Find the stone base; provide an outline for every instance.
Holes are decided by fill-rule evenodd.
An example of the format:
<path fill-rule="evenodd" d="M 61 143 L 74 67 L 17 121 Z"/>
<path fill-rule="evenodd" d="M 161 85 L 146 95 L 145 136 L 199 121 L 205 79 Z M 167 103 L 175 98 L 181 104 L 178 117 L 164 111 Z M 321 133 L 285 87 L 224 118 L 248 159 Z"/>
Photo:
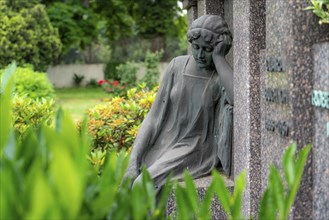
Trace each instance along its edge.
<path fill-rule="evenodd" d="M 208 176 L 197 179 L 194 180 L 200 200 L 202 200 L 204 197 L 209 185 L 210 185 L 212 181 L 212 177 L 211 176 Z M 219 202 L 217 198 L 213 198 L 211 209 L 212 213 L 212 218 L 213 220 L 222 219 L 227 219 L 227 217 Z M 171 215 L 175 215 L 176 211 L 176 209 L 175 194 L 172 192 L 168 200 L 167 205 L 166 215 L 168 216 Z M 234 182 L 226 177 L 226 176 L 222 175 L 223 178 L 230 192 L 233 192 L 234 188 Z M 182 186 L 185 183 L 181 182 Z"/>

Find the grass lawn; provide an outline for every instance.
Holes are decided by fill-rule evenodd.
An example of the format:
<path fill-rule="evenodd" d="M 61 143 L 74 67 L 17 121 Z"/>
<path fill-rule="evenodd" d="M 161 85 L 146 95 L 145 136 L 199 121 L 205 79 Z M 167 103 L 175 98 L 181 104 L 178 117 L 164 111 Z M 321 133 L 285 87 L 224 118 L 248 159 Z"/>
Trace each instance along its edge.
<path fill-rule="evenodd" d="M 111 95 L 107 93 L 101 88 L 67 88 L 63 89 L 57 89 L 55 90 L 57 98 L 56 103 L 57 106 L 62 108 L 70 113 L 73 119 L 77 121 L 82 119 L 84 115 L 86 110 L 98 104 L 102 103 L 102 99 L 111 97 Z"/>

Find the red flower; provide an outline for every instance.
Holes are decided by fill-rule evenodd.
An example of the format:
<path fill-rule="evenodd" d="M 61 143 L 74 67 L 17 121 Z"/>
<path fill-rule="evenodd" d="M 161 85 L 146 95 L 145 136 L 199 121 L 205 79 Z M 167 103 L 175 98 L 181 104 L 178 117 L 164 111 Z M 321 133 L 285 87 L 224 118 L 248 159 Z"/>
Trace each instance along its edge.
<path fill-rule="evenodd" d="M 120 82 L 116 80 L 112 81 L 109 83 L 114 86 L 119 86 Z"/>
<path fill-rule="evenodd" d="M 99 80 L 98 83 L 98 85 L 101 85 L 105 83 L 107 81 L 105 80 Z"/>

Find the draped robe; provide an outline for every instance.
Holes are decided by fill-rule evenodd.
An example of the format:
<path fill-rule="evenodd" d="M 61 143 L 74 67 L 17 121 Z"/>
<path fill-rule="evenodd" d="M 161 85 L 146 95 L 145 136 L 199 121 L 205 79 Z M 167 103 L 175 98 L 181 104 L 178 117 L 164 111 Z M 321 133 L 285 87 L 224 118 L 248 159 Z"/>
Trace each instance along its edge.
<path fill-rule="evenodd" d="M 213 168 L 220 162 L 225 173 L 230 176 L 231 162 L 232 128 L 232 107 L 226 94 L 224 89 L 221 85 L 218 74 L 215 69 L 210 77 L 192 75 L 186 71 L 186 67 L 189 63 L 194 58 L 190 56 L 180 56 L 171 61 L 163 79 L 155 100 L 148 114 L 144 120 L 139 131 L 133 146 L 132 155 L 137 153 L 134 148 L 139 148 L 140 160 L 139 167 L 146 166 L 156 186 L 161 187 L 170 173 L 173 179 L 182 179 L 184 170 L 187 169 L 194 178 L 200 177 L 210 173 Z M 140 174 L 137 179 L 141 178 Z"/>

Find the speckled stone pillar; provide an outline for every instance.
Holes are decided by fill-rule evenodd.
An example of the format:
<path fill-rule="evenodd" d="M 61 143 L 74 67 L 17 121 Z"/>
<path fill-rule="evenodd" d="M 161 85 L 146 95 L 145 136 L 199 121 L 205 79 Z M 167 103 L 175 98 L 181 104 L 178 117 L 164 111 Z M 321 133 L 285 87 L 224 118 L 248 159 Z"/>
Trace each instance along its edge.
<path fill-rule="evenodd" d="M 234 168 L 234 178 L 246 168 L 248 172 L 247 179 L 247 183 L 244 195 L 243 211 L 246 216 L 251 216 L 256 217 L 258 210 L 258 203 L 260 195 L 259 191 L 261 182 L 260 175 L 260 89 L 260 70 L 259 66 L 260 54 L 260 50 L 265 48 L 265 0 L 233 0 L 233 26 L 234 30 L 233 51 L 234 75 L 234 145 L 233 143 L 234 160 L 233 164 Z"/>
<path fill-rule="evenodd" d="M 291 23 L 288 37 L 287 54 L 289 81 L 290 85 L 292 125 L 292 139 L 297 141 L 299 148 L 308 143 L 312 143 L 314 132 L 312 124 L 313 120 L 313 110 L 311 106 L 310 100 L 313 81 L 312 75 L 313 69 L 313 59 L 312 48 L 314 44 L 323 41 L 329 41 L 329 34 L 328 27 L 318 25 L 318 19 L 311 11 L 305 12 L 303 9 L 311 3 L 307 0 L 289 0 L 288 13 Z M 312 211 L 313 190 L 312 187 L 314 170 L 312 168 L 313 151 L 312 151 L 306 166 L 299 192 L 295 202 L 295 208 L 293 214 L 293 219 L 311 219 L 314 217 Z"/>
<path fill-rule="evenodd" d="M 281 168 L 281 158 L 284 151 L 291 141 L 290 135 L 291 125 L 291 110 L 289 92 L 289 75 L 287 72 L 287 64 L 286 47 L 288 43 L 289 25 L 287 0 L 278 0 L 276 1 L 267 1 L 266 8 L 266 48 L 263 59 L 261 63 L 261 128 L 261 169 L 262 191 L 267 185 L 267 178 L 269 174 L 269 168 L 271 163 L 280 168 Z M 284 102 L 279 101 L 274 98 L 273 91 L 287 92 L 287 100 Z M 282 135 L 279 133 L 278 123 L 286 123 L 289 128 L 288 132 Z M 267 90 L 269 94 L 265 94 Z"/>
<path fill-rule="evenodd" d="M 314 191 L 313 208 L 313 219 L 329 219 L 329 127 L 327 127 L 329 122 L 329 108 L 323 106 L 314 106 L 313 103 L 314 115 L 313 121 L 314 127 L 313 150 L 313 187 Z M 313 90 L 325 92 L 329 93 L 329 42 L 321 43 L 313 45 L 314 70 L 313 75 L 314 81 L 313 86 Z M 329 98 L 328 94 L 326 98 Z"/>
<path fill-rule="evenodd" d="M 205 13 L 208 14 L 224 16 L 224 0 L 204 0 L 205 8 Z"/>
<path fill-rule="evenodd" d="M 190 27 L 190 26 L 194 20 L 198 18 L 197 1 L 198 0 L 181 0 L 183 4 L 183 8 L 188 11 L 187 12 L 188 27 Z M 192 53 L 190 44 L 187 41 L 188 47 L 188 54 L 190 54 L 191 56 Z"/>
<path fill-rule="evenodd" d="M 231 0 L 180 0 L 183 4 L 184 9 L 188 10 L 188 24 L 190 25 L 196 18 L 206 14 L 210 14 L 224 16 L 224 2 L 227 1 L 227 2 Z"/>
<path fill-rule="evenodd" d="M 234 38 L 233 20 L 233 1 L 231 0 L 221 0 L 219 1 L 223 1 L 224 13 L 224 18 L 227 23 L 230 30 Z M 232 67 L 233 69 L 233 50 L 232 48 L 226 56 L 226 58 L 229 63 Z"/>
<path fill-rule="evenodd" d="M 198 17 L 197 6 L 197 0 L 181 0 L 183 4 L 183 8 L 187 10 L 188 26 L 190 26 L 194 20 Z"/>
<path fill-rule="evenodd" d="M 266 0 L 266 49 L 264 57 L 267 63 L 263 62 L 261 81 L 261 169 L 262 190 L 266 187 L 269 166 L 272 162 L 281 169 L 282 154 L 289 143 L 296 141 L 299 149 L 306 144 L 313 142 L 314 135 L 314 109 L 311 104 L 311 96 L 315 79 L 313 73 L 313 45 L 318 42 L 329 40 L 329 33 L 328 28 L 318 24 L 318 19 L 309 11 L 302 10 L 311 3 L 307 0 Z M 293 210 L 290 217 L 294 219 L 315 219 L 313 207 L 314 201 L 314 189 L 313 180 L 315 171 L 312 160 L 318 160 L 313 148 L 308 159 L 303 177 L 297 197 L 295 201 Z"/>
<path fill-rule="evenodd" d="M 198 8 L 198 17 L 202 16 L 203 15 L 208 14 L 224 16 L 224 0 L 198 0 L 197 6 Z"/>
<path fill-rule="evenodd" d="M 198 17 L 199 17 L 206 14 L 206 8 L 205 1 L 207 0 L 199 0 L 197 1 Z"/>

